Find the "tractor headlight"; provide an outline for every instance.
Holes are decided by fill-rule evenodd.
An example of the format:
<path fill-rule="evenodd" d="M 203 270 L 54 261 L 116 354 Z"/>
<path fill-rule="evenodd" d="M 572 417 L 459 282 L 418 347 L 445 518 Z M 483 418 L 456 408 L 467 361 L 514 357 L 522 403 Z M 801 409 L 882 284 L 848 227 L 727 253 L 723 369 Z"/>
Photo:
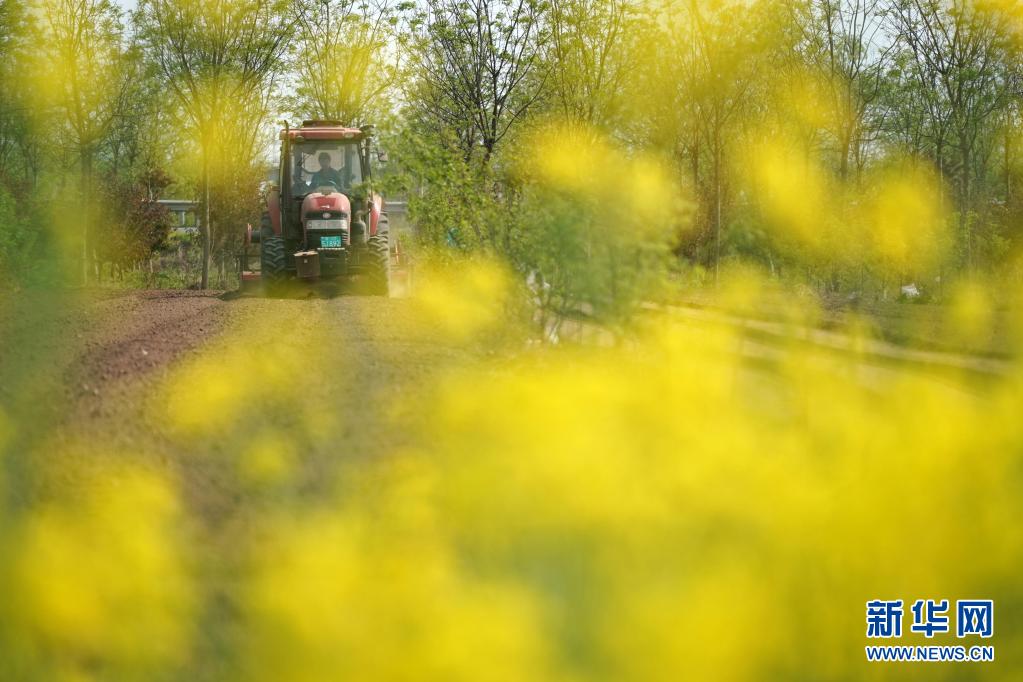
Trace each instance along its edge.
<path fill-rule="evenodd" d="M 307 229 L 321 231 L 348 231 L 349 227 L 347 218 L 336 218 L 334 219 L 316 219 L 307 221 Z"/>

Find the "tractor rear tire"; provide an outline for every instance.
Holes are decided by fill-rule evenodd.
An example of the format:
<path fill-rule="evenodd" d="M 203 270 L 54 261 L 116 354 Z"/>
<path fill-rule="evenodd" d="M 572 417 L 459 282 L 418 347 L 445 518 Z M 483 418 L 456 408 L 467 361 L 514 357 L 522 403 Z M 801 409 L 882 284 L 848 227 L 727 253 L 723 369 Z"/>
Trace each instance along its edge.
<path fill-rule="evenodd" d="M 390 292 L 390 248 L 388 231 L 384 230 L 369 238 L 366 245 L 365 260 L 363 275 L 366 293 L 370 295 L 383 296 L 388 296 Z M 387 225 L 381 225 L 384 229 Z"/>
<path fill-rule="evenodd" d="M 283 238 L 274 234 L 271 230 L 264 228 L 262 232 L 260 243 L 261 277 L 265 294 L 272 295 L 280 294 L 286 278 L 286 267 L 285 244 Z"/>

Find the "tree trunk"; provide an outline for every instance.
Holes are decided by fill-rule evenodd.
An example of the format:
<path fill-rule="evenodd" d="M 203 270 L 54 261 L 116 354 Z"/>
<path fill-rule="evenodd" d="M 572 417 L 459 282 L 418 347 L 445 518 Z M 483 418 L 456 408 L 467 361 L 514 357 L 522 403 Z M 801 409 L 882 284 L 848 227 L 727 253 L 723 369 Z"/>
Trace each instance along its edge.
<path fill-rule="evenodd" d="M 202 250 L 202 260 L 200 290 L 207 290 L 209 283 L 209 275 L 211 252 L 211 246 L 212 232 L 210 218 L 211 214 L 210 205 L 210 186 L 208 152 L 204 150 L 203 171 L 204 199 L 204 215 Z"/>
<path fill-rule="evenodd" d="M 88 147 L 81 147 L 80 152 L 80 164 L 81 168 L 80 187 L 80 202 L 82 213 L 82 268 L 81 273 L 83 286 L 88 285 L 89 261 L 89 245 L 91 190 L 92 168 L 92 152 Z"/>
<path fill-rule="evenodd" d="M 840 134 L 839 147 L 840 160 L 839 169 L 839 177 L 844 182 L 848 179 L 849 171 L 849 160 L 851 148 L 851 139 L 852 135 L 844 126 Z"/>
<path fill-rule="evenodd" d="M 964 140 L 960 143 L 962 168 L 961 172 L 959 218 L 959 227 L 965 241 L 967 273 L 973 273 L 973 238 L 969 215 L 971 199 L 970 165 L 972 161 L 972 155 L 969 143 Z"/>
<path fill-rule="evenodd" d="M 721 250 L 722 208 L 722 188 L 721 169 L 722 159 L 721 149 L 722 143 L 721 132 L 715 132 L 714 150 L 714 168 L 713 172 L 714 178 L 714 238 L 715 242 L 714 247 L 715 251 L 714 260 L 714 280 L 716 289 L 719 283 L 719 267 Z"/>
<path fill-rule="evenodd" d="M 691 168 L 694 191 L 697 191 L 699 187 L 700 177 L 700 149 L 699 132 L 694 130 L 693 139 L 691 147 L 692 151 Z"/>
<path fill-rule="evenodd" d="M 1005 193 L 1005 204 L 1008 208 L 1011 203 L 1011 193 L 1012 189 L 1011 174 L 1012 131 L 1011 127 L 1007 126 L 1005 133 L 1004 151 Z"/>

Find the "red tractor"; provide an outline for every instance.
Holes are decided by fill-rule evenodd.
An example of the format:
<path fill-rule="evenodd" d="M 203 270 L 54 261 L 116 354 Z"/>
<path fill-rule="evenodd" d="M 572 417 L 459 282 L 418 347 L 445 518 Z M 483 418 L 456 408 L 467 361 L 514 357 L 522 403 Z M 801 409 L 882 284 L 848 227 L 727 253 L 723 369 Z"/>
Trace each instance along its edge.
<path fill-rule="evenodd" d="M 278 181 L 269 185 L 266 198 L 267 208 L 259 231 L 248 228 L 245 244 L 259 244 L 262 283 L 266 292 L 277 294 L 290 279 L 311 281 L 354 277 L 368 294 L 388 295 L 390 286 L 390 252 L 387 217 L 382 197 L 373 190 L 370 158 L 375 155 L 381 162 L 387 159 L 374 148 L 373 127 L 349 128 L 335 121 L 305 121 L 300 128 L 285 127 L 280 134 L 281 145 Z M 252 279 L 252 273 L 243 272 L 243 279 Z"/>

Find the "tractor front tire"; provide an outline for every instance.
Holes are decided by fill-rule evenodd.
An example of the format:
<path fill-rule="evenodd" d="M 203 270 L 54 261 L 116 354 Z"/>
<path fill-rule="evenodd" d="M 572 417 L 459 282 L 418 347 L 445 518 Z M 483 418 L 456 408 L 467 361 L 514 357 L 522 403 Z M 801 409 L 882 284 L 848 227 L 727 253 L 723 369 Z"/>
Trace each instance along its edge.
<path fill-rule="evenodd" d="M 390 292 L 390 250 L 389 237 L 386 231 L 379 232 L 368 239 L 366 246 L 363 276 L 366 293 L 370 295 L 388 296 Z"/>
<path fill-rule="evenodd" d="M 277 295 L 281 293 L 286 277 L 286 267 L 285 244 L 283 238 L 276 235 L 270 230 L 264 229 L 261 236 L 260 244 L 261 276 L 264 292 L 269 295 Z"/>

